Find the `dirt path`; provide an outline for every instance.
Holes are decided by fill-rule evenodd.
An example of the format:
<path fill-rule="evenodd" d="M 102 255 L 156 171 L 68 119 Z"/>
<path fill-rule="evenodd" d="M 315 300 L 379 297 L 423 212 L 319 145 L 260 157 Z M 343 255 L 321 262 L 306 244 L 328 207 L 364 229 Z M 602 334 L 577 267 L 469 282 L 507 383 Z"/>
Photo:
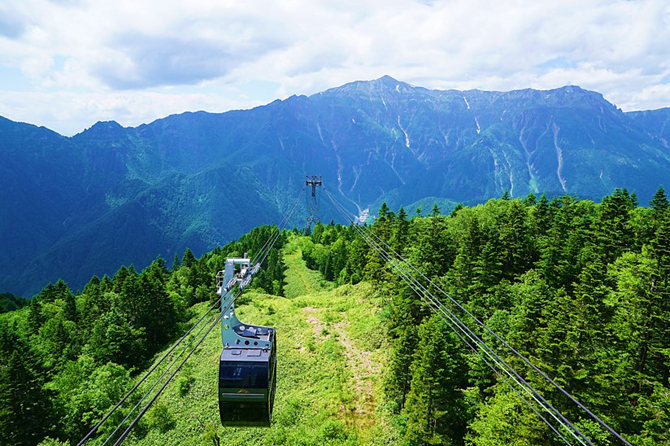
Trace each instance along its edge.
<path fill-rule="evenodd" d="M 351 372 L 351 380 L 353 400 L 353 409 L 351 406 L 345 409 L 345 415 L 348 420 L 359 426 L 370 426 L 375 423 L 375 412 L 376 402 L 374 394 L 374 381 L 381 373 L 381 364 L 374 360 L 372 352 L 366 351 L 360 347 L 358 343 L 351 338 L 348 332 L 348 321 L 344 320 L 331 325 L 319 319 L 318 309 L 311 307 L 304 307 L 305 321 L 309 323 L 317 340 L 323 341 L 330 336 L 335 336 L 344 348 L 343 353 L 346 359 L 347 367 Z M 328 329 L 325 335 L 323 329 L 325 325 Z"/>
<path fill-rule="evenodd" d="M 339 340 L 344 347 L 344 354 L 353 376 L 353 380 L 355 400 L 355 423 L 361 425 L 372 425 L 375 421 L 375 411 L 376 403 L 374 395 L 374 381 L 376 377 L 380 376 L 381 369 L 381 365 L 373 359 L 372 352 L 366 351 L 360 348 L 354 340 L 348 335 L 348 322 L 345 320 L 334 324 L 333 328 L 339 334 Z"/>

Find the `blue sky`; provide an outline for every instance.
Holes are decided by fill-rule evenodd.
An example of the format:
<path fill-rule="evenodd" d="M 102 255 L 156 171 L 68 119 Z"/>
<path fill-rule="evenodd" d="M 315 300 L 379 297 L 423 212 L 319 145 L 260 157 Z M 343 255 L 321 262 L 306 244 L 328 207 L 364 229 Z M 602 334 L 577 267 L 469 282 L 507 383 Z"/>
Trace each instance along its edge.
<path fill-rule="evenodd" d="M 390 0 L 291 1 L 168 0 L 3 0 L 0 4 L 0 116 L 44 126 L 66 135 L 76 134 L 100 120 L 115 120 L 126 126 L 135 126 L 176 112 L 203 110 L 214 112 L 253 107 L 295 94 L 311 94 L 355 80 L 375 79 L 386 74 L 409 83 L 430 88 L 504 90 L 527 88 L 547 89 L 572 84 L 603 93 L 608 100 L 625 110 L 651 109 L 670 106 L 670 3 L 666 0 L 552 0 L 532 1 L 450 0 L 446 1 Z"/>

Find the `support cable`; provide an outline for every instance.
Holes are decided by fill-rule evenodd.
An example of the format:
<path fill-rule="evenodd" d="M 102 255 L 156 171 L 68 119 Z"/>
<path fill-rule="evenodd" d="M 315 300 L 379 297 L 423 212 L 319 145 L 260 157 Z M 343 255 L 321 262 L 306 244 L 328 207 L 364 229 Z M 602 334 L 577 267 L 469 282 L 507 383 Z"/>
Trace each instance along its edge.
<path fill-rule="evenodd" d="M 422 272 L 415 267 L 394 250 L 384 241 L 377 236 L 372 230 L 370 234 L 386 246 L 403 262 L 423 277 L 427 282 L 433 286 L 459 308 L 474 320 L 479 325 L 492 335 L 510 350 L 526 364 L 538 373 L 558 390 L 571 400 L 575 404 L 583 410 L 593 419 L 618 439 L 625 444 L 629 445 L 631 444 L 612 428 L 570 394 L 525 357 L 510 345 L 475 316 L 430 279 Z M 335 198 L 326 190 L 332 201 Z"/>
<path fill-rule="evenodd" d="M 138 422 L 160 395 L 189 358 L 211 331 L 220 321 L 224 313 L 223 311 L 216 319 L 215 321 L 209 328 L 202 337 L 174 371 L 163 385 L 131 423 L 121 436 L 114 444 L 114 446 L 118 446 L 128 435 L 132 429 L 136 426 Z"/>
<path fill-rule="evenodd" d="M 280 236 L 283 231 L 290 220 L 296 209 L 300 199 L 300 194 L 305 190 L 304 186 L 298 197 L 294 202 L 293 205 L 280 225 L 277 229 L 272 235 L 273 240 L 272 241 L 269 248 L 267 249 L 259 262 L 251 262 L 254 263 L 258 263 L 262 264 L 265 260 L 269 254 L 272 248 Z"/>
<path fill-rule="evenodd" d="M 208 314 L 218 306 L 220 299 L 189 329 L 182 337 L 181 337 L 157 363 L 152 366 L 152 367 L 114 407 L 97 423 L 77 445 L 80 446 L 94 435 L 102 424 L 129 398 L 132 394 L 156 369 L 181 343 L 207 316 Z"/>
<path fill-rule="evenodd" d="M 276 232 L 273 229 L 273 231 L 259 251 L 259 253 L 254 256 L 254 259 L 260 257 L 260 253 L 263 252 L 270 241 L 275 235 L 276 233 L 280 233 L 283 229 L 288 223 L 296 208 L 299 202 L 302 197 L 302 193 L 305 191 L 306 187 L 303 187 L 288 212 L 280 222 L 280 224 L 275 228 L 283 228 Z M 254 260 L 252 262 L 253 264 L 258 263 Z M 272 245 L 275 244 L 273 240 Z"/>
<path fill-rule="evenodd" d="M 179 354 L 175 356 L 174 360 L 169 364 L 160 376 L 130 411 L 123 420 L 119 423 L 115 429 L 107 438 L 103 443 L 102 446 L 104 446 L 111 440 L 121 427 L 141 404 L 170 370 L 177 361 L 192 344 L 209 322 L 205 323 L 207 324 L 202 325 L 198 331 L 194 336 Z M 217 306 L 222 299 L 220 298 L 214 306 Z M 210 314 L 210 311 L 206 312 Z"/>
<path fill-rule="evenodd" d="M 513 379 L 528 392 L 533 391 L 532 397 L 565 428 L 572 432 L 576 439 L 582 443 L 583 438 L 587 443 L 591 444 L 590 441 L 549 403 L 510 366 L 493 351 L 458 318 L 440 302 L 435 297 L 429 290 L 400 265 L 398 260 L 394 258 L 377 243 L 371 239 L 370 234 L 375 235 L 370 229 L 367 235 L 363 233 L 364 230 L 356 225 L 354 225 L 366 242 L 385 260 L 389 261 L 404 281 L 421 297 L 425 300 L 430 301 L 429 305 L 434 312 L 439 311 L 450 319 L 452 330 L 456 331 L 453 324 L 459 327 L 471 340 L 484 349 L 486 354 L 500 367 L 504 364 L 504 369 L 508 375 L 510 370 L 517 378 L 510 376 Z M 345 208 L 334 199 L 326 188 L 326 192 L 336 208 L 342 213 Z M 563 440 L 567 442 L 563 436 L 548 422 L 544 418 L 540 416 Z M 576 431 L 582 438 L 582 439 L 578 438 L 575 434 Z M 350 219 L 345 212 L 344 215 L 346 219 Z M 423 292 L 421 293 L 417 290 L 417 286 Z M 563 421 L 559 420 L 556 416 L 557 414 Z M 539 396 L 543 403 L 537 400 Z M 532 410 L 537 413 L 535 409 L 531 407 Z M 516 380 L 521 380 L 523 384 Z M 567 429 L 569 425 L 572 429 Z M 494 372 L 498 373 L 494 368 Z M 495 356 L 496 360 L 491 355 Z"/>
<path fill-rule="evenodd" d="M 373 248 L 382 259 L 388 261 L 405 283 L 426 302 L 433 312 L 451 327 L 455 334 L 489 366 L 493 372 L 497 374 L 529 407 L 535 413 L 567 444 L 572 444 L 521 395 L 516 390 L 499 371 L 492 366 L 489 362 L 463 335 L 467 337 L 482 350 L 490 358 L 492 362 L 509 376 L 514 382 L 525 390 L 536 402 L 565 428 L 572 432 L 559 418 L 538 399 L 539 393 L 522 378 L 503 360 L 494 352 L 476 335 L 446 308 L 440 306 L 432 294 L 419 282 L 398 265 L 386 252 Z M 362 234 L 360 234 L 369 243 L 373 243 Z M 585 444 L 581 439 L 575 436 L 580 443 Z M 458 330 L 464 332 L 462 336 Z"/>
<path fill-rule="evenodd" d="M 222 296 L 170 349 L 135 385 L 86 435 L 76 446 L 80 446 L 91 438 L 105 421 L 117 410 L 158 367 L 208 315 L 211 311 L 218 307 Z M 304 187 L 294 202 L 288 214 L 287 213 L 280 223 L 281 227 L 268 238 L 262 248 L 253 258 L 258 259 L 262 257 L 261 264 L 264 261 L 279 237 L 280 233 L 288 223 L 298 204 Z M 227 308 L 221 314 L 227 311 L 241 293 L 241 290 L 232 300 Z M 150 406 L 165 386 L 163 386 L 159 392 L 152 400 L 149 404 Z M 145 407 L 140 416 L 143 415 L 149 407 Z M 170 370 L 174 362 L 165 370 Z M 157 383 L 164 376 L 165 372 L 156 382 Z M 177 370 L 178 371 L 184 363 L 182 362 Z M 193 349 L 189 354 L 186 359 L 193 353 Z M 139 418 L 135 418 L 133 426 Z M 123 438 L 128 435 L 125 431 Z M 172 380 L 173 374 L 168 381 Z M 145 394 L 140 401 L 144 400 Z M 135 409 L 133 407 L 131 414 Z M 212 330 L 210 328 L 207 333 Z M 177 358 L 183 354 L 182 352 Z M 114 432 L 118 431 L 118 427 Z M 220 317 L 216 320 L 220 320 L 221 316 Z M 127 417 L 122 422 L 126 421 Z M 196 346 L 200 344 L 201 340 Z M 110 439 L 108 438 L 105 443 Z M 256 261 L 251 263 L 257 263 Z"/>

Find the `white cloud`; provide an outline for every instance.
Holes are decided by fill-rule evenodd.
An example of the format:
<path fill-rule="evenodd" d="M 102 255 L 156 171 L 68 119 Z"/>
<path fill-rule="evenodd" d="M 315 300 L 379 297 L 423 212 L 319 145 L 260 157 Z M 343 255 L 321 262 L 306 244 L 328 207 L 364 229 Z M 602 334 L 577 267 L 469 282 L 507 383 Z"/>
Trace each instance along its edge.
<path fill-rule="evenodd" d="M 0 85 L 0 113 L 12 119 L 24 119 L 71 135 L 99 119 L 114 119 L 130 125 L 178 111 L 201 109 L 220 111 L 229 107 L 247 107 L 293 94 L 310 94 L 354 80 L 378 78 L 386 73 L 406 82 L 431 88 L 488 89 L 553 88 L 572 83 L 601 92 L 623 109 L 651 108 L 670 105 L 670 3 L 664 0 L 595 0 L 501 1 L 490 0 L 450 1 L 377 0 L 369 1 L 283 0 L 242 2 L 229 0 L 179 1 L 5 0 L 0 8 L 0 66 L 21 71 L 34 90 L 22 93 Z M 248 89 L 260 83 L 276 83 L 279 88 L 259 93 Z"/>
<path fill-rule="evenodd" d="M 232 100 L 224 96 L 211 94 L 132 91 L 120 91 L 100 93 L 53 92 L 21 92 L 3 93 L 0 103 L 0 115 L 16 121 L 29 123 L 46 127 L 68 136 L 79 133 L 98 121 L 114 120 L 125 126 L 137 126 L 169 115 L 190 111 L 205 110 L 211 112 L 221 112 L 233 109 L 245 108 L 249 106 L 261 105 L 261 101 L 252 102 Z"/>

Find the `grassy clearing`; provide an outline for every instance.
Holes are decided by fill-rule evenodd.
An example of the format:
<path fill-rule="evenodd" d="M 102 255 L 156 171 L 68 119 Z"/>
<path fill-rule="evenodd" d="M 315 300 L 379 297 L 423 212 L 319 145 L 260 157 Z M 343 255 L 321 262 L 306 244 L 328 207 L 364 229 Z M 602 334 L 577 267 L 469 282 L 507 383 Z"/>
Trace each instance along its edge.
<path fill-rule="evenodd" d="M 286 273 L 286 284 L 284 289 L 284 293 L 287 298 L 294 298 L 298 296 L 314 294 L 323 291 L 332 290 L 335 285 L 331 282 L 326 281 L 319 272 L 308 269 L 302 259 L 302 242 L 306 239 L 294 235 L 284 249 L 284 261 L 288 269 Z"/>
<path fill-rule="evenodd" d="M 399 442 L 397 432 L 390 424 L 391 416 L 383 407 L 382 396 L 383 365 L 388 361 L 385 330 L 380 317 L 380 302 L 367 284 L 334 288 L 333 284 L 322 281 L 319 274 L 305 268 L 297 241 L 293 240 L 284 255 L 287 265 L 287 298 L 255 293 L 247 293 L 238 308 L 241 321 L 278 327 L 278 380 L 273 426 L 269 429 L 238 429 L 220 427 L 217 397 L 218 361 L 221 349 L 220 330 L 217 325 L 142 420 L 137 433 L 130 437 L 128 444 L 181 445 L 212 444 L 215 437 L 223 444 L 237 445 L 260 444 L 387 444 Z M 203 303 L 194 309 L 201 315 L 207 308 Z"/>

